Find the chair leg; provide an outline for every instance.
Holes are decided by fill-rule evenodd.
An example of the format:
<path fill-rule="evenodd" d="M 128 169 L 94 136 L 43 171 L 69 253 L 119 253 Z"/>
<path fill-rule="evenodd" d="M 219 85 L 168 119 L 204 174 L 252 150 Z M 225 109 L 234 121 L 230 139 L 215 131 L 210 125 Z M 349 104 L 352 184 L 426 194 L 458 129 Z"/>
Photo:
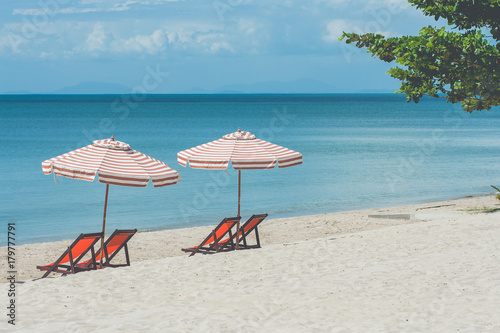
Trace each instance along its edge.
<path fill-rule="evenodd" d="M 215 248 L 216 252 L 219 252 L 219 246 L 216 235 L 215 228 L 212 232 L 213 237 L 214 241 Z"/>
<path fill-rule="evenodd" d="M 49 270 L 41 277 L 44 278 L 45 278 L 50 274 L 51 270 Z"/>
<path fill-rule="evenodd" d="M 230 229 L 229 232 L 229 241 L 228 241 L 230 248 L 227 250 L 235 250 L 235 244 L 233 240 L 233 235 Z"/>
<path fill-rule="evenodd" d="M 70 248 L 68 248 L 69 252 L 70 266 L 71 273 L 74 274 L 75 272 L 73 259 L 72 254 L 72 252 Z"/>
<path fill-rule="evenodd" d="M 130 262 L 128 249 L 128 245 L 126 243 L 124 247 L 126 258 L 127 266 L 130 266 Z"/>
<path fill-rule="evenodd" d="M 91 263 L 93 266 L 92 270 L 93 269 L 96 270 L 97 268 L 97 266 L 95 258 L 96 258 L 95 255 L 94 247 L 91 248 L 92 259 Z"/>
<path fill-rule="evenodd" d="M 256 237 L 257 247 L 260 248 L 260 241 L 258 231 L 258 227 L 255 227 L 255 233 Z"/>

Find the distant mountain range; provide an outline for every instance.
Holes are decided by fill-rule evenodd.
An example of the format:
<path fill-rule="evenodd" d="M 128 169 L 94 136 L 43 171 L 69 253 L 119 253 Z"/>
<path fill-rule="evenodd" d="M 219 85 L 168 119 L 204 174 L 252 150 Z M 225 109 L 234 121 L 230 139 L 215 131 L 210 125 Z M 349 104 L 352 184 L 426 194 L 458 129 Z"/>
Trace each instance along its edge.
<path fill-rule="evenodd" d="M 167 92 L 164 93 L 189 94 L 249 94 L 266 93 L 289 94 L 302 93 L 306 94 L 323 93 L 393 93 L 395 90 L 387 89 L 367 89 L 355 91 L 350 91 L 344 88 L 328 84 L 317 80 L 306 78 L 296 80 L 287 82 L 277 81 L 269 81 L 247 84 L 235 84 L 222 86 L 216 89 L 212 90 L 196 87 L 187 90 Z M 40 93 L 41 94 L 129 94 L 133 92 L 130 88 L 122 84 L 101 82 L 83 82 L 75 85 L 48 92 Z M 32 94 L 28 91 L 9 91 L 2 94 Z"/>
<path fill-rule="evenodd" d="M 250 84 L 245 84 L 229 85 L 220 87 L 213 92 L 217 93 L 230 93 L 234 92 L 241 93 L 311 93 L 331 93 L 344 92 L 342 88 L 311 79 L 305 78 L 289 82 L 271 81 L 267 81 Z"/>
<path fill-rule="evenodd" d="M 28 94 L 32 94 L 32 92 L 25 90 L 22 90 L 18 91 L 7 91 L 2 93 L 2 94 L 9 95 L 15 95 Z"/>
<path fill-rule="evenodd" d="M 51 94 L 124 94 L 131 93 L 131 89 L 129 87 L 119 84 L 114 83 L 96 82 L 83 82 L 76 85 L 66 87 L 48 93 Z"/>
<path fill-rule="evenodd" d="M 28 91 L 23 90 L 21 91 L 7 91 L 2 94 L 11 94 L 15 95 L 20 94 L 124 94 L 131 93 L 131 89 L 128 87 L 120 84 L 92 81 L 88 82 L 84 82 L 52 91 L 35 93 Z"/>
<path fill-rule="evenodd" d="M 310 94 L 319 93 L 344 93 L 349 91 L 340 87 L 328 84 L 317 80 L 306 78 L 301 79 L 287 82 L 277 81 L 266 81 L 248 84 L 241 84 L 225 85 L 213 90 L 209 90 L 197 87 L 185 91 L 181 91 L 177 93 L 208 94 L 234 94 L 241 93 L 246 94 L 269 93 L 285 94 L 298 93 Z"/>

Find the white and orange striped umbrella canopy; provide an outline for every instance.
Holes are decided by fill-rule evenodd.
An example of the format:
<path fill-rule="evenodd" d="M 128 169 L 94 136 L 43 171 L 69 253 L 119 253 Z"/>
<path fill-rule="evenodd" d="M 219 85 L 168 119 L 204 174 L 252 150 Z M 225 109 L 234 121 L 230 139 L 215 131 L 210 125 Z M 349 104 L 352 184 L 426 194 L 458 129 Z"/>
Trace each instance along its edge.
<path fill-rule="evenodd" d="M 233 168 L 238 170 L 249 169 L 268 169 L 273 168 L 277 165 L 280 168 L 291 167 L 302 163 L 302 154 L 286 148 L 257 138 L 252 133 L 239 130 L 236 132 L 225 135 L 220 139 L 179 152 L 177 155 L 178 162 L 183 166 L 189 165 L 193 168 L 202 169 L 227 169 L 229 162 L 231 162 Z"/>
<path fill-rule="evenodd" d="M 45 174 L 53 173 L 62 176 L 90 181 L 94 180 L 97 173 L 99 182 L 108 184 L 125 186 L 142 187 L 146 187 L 150 179 L 155 187 L 159 187 L 173 185 L 181 180 L 178 172 L 170 168 L 165 163 L 134 150 L 127 144 L 119 141 L 115 141 L 113 136 L 111 139 L 97 140 L 92 144 L 42 162 L 42 169 Z"/>

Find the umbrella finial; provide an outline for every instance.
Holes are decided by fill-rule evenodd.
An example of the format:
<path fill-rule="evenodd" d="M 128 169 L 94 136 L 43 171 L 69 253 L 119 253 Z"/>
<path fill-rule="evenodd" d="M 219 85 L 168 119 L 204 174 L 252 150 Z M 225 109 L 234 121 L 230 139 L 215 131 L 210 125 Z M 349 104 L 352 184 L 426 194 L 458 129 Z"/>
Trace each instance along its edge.
<path fill-rule="evenodd" d="M 111 141 L 115 141 L 114 135 L 112 135 L 111 140 Z"/>

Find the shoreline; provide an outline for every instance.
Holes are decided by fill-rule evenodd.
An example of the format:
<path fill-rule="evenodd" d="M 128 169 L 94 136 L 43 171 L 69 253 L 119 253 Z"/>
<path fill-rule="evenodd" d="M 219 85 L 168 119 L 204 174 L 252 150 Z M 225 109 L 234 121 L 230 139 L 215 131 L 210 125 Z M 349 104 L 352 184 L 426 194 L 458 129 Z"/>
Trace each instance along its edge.
<path fill-rule="evenodd" d="M 480 193 L 455 197 L 432 200 L 417 201 L 413 203 L 407 203 L 397 206 L 409 206 L 419 204 L 423 204 L 435 202 L 460 200 L 463 199 L 472 198 L 493 196 L 497 192 L 490 192 L 488 193 Z M 141 230 L 140 226 L 135 226 L 138 230 L 137 234 L 141 233 L 158 232 L 173 230 L 178 230 L 194 228 L 201 228 L 210 226 L 214 225 L 219 222 L 214 222 L 214 224 L 204 225 L 196 225 L 196 224 L 188 226 L 172 227 L 173 228 L 168 227 L 146 228 Z M 330 214 L 343 213 L 353 211 L 360 211 L 372 209 L 378 209 L 396 207 L 390 205 L 388 206 L 380 206 L 364 208 L 361 208 L 353 210 L 348 210 L 334 211 L 319 213 L 304 214 L 294 215 L 287 215 L 283 217 L 279 217 L 275 219 L 292 218 L 298 218 L 306 216 L 317 215 Z M 79 234 L 75 234 L 75 237 L 72 238 L 54 239 L 43 241 L 38 241 L 16 244 L 17 246 L 21 246 L 33 244 L 39 244 L 52 243 L 64 241 L 72 241 Z M 108 229 L 107 233 L 111 233 L 112 231 Z M 0 250 L 1 249 L 7 246 L 0 246 Z M 270 217 L 272 218 L 272 214 Z"/>
<path fill-rule="evenodd" d="M 462 216 L 471 215 L 467 210 L 485 206 L 500 208 L 500 202 L 493 195 L 479 194 L 450 200 L 421 203 L 400 206 L 375 208 L 281 218 L 268 217 L 259 228 L 262 247 L 296 241 L 306 241 L 323 237 L 352 233 L 392 226 L 458 218 Z M 152 259 L 160 259 L 165 257 L 188 256 L 179 249 L 196 245 L 213 229 L 214 225 L 152 231 L 140 231 L 129 241 L 129 250 L 132 264 Z M 25 244 L 16 246 L 17 251 L 19 272 L 18 281 L 24 281 L 39 278 L 43 273 L 35 269 L 36 265 L 44 265 L 54 261 L 74 239 L 49 242 Z M 7 263 L 1 262 L 4 275 L 7 270 L 3 267 Z M 286 235 L 282 234 L 282 229 L 289 230 Z M 7 247 L 0 247 L 5 253 Z M 108 236 L 113 230 L 108 230 Z"/>

